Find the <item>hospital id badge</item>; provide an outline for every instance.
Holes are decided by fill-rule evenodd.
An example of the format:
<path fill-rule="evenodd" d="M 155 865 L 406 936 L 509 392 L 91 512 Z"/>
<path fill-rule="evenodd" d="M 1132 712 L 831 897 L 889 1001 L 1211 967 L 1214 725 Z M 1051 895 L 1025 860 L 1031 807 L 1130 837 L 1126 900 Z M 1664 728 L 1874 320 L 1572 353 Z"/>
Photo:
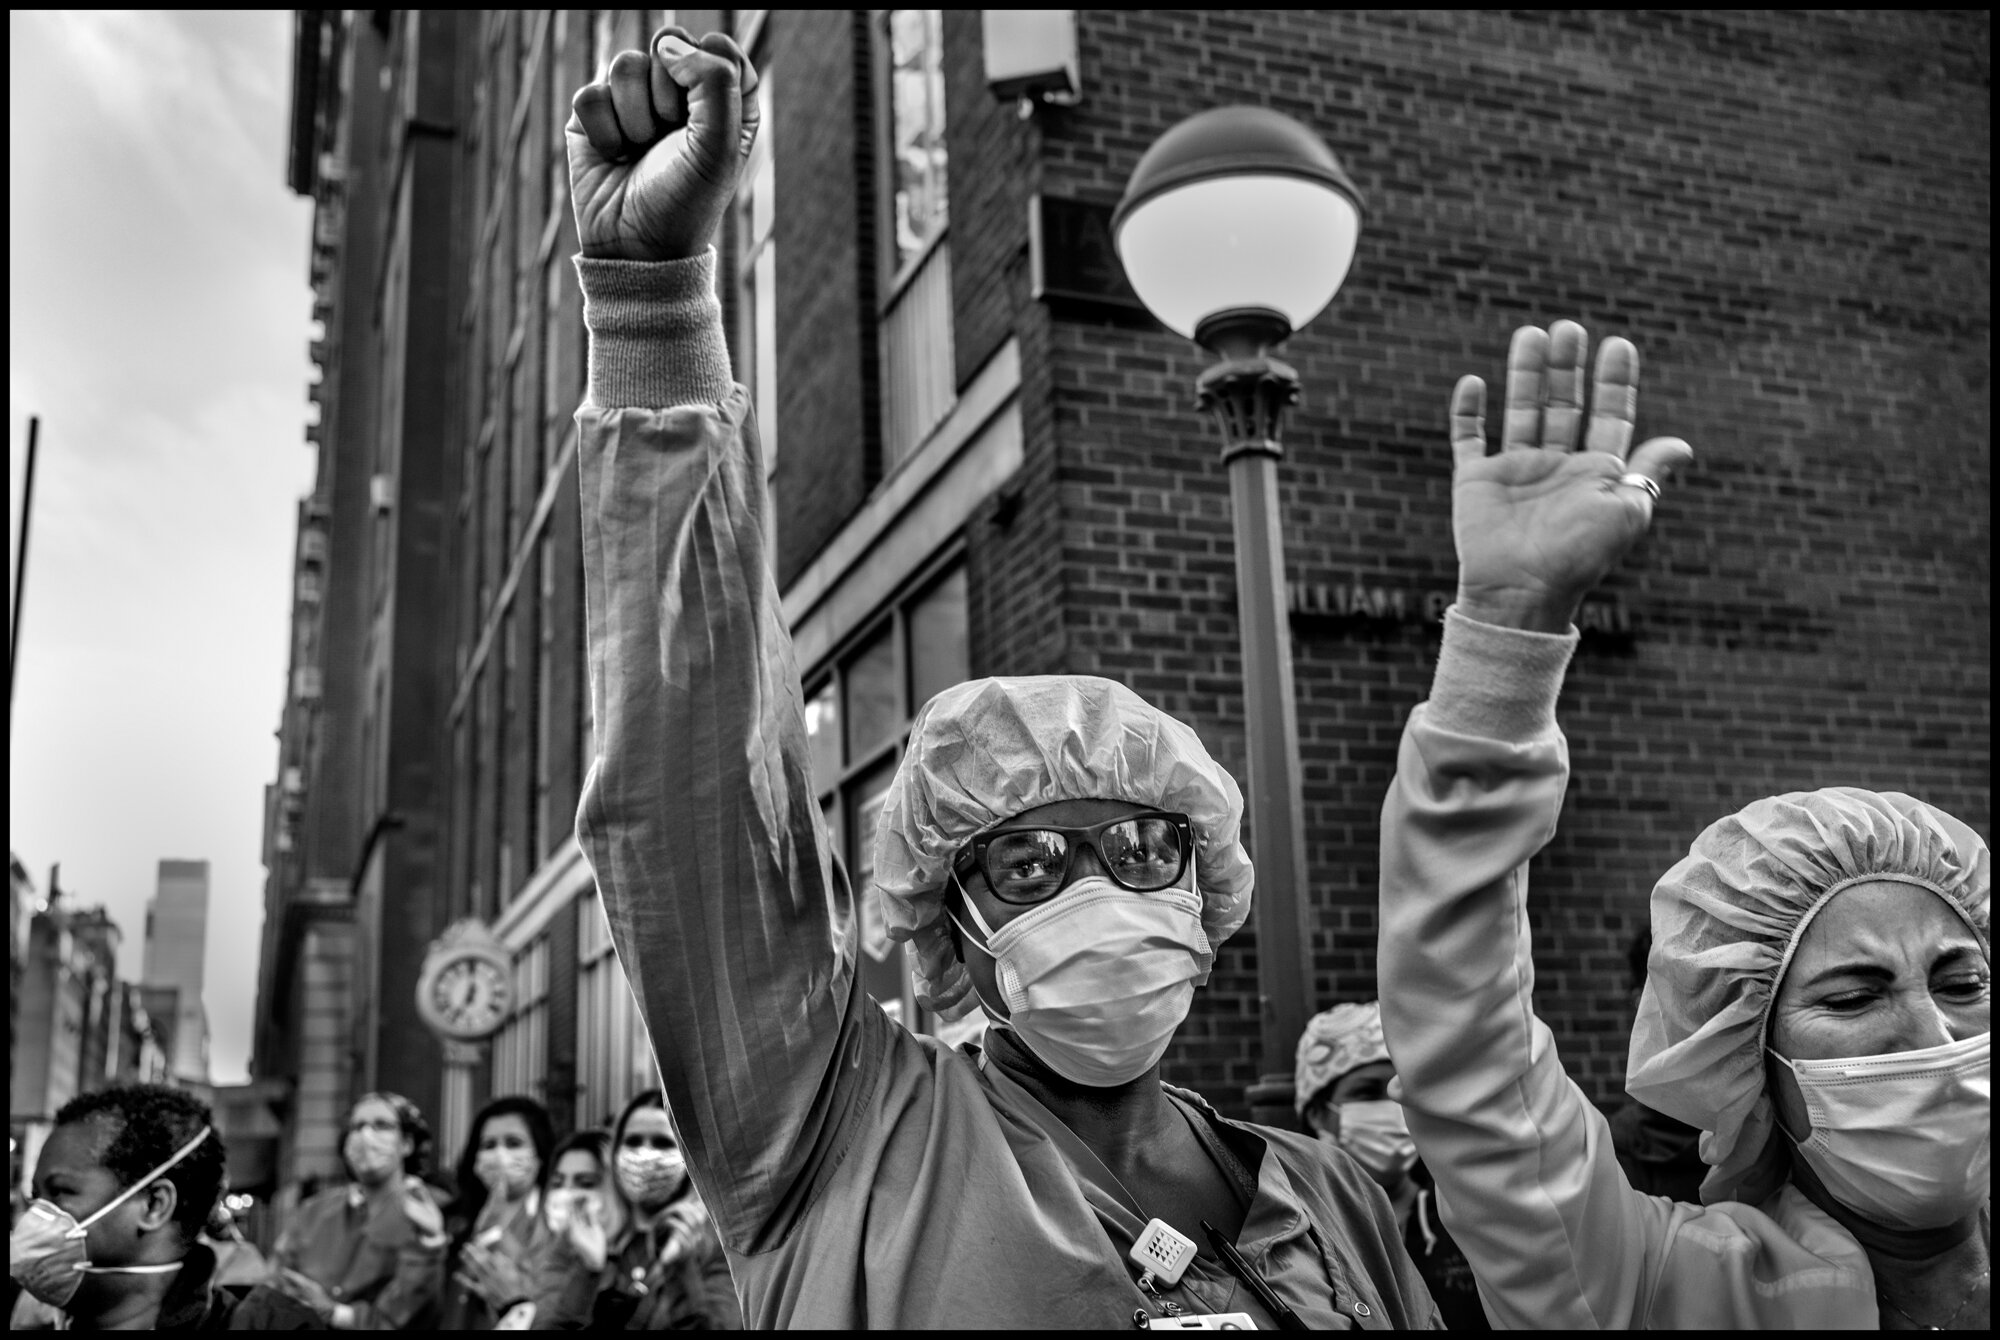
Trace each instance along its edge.
<path fill-rule="evenodd" d="M 1181 1331 L 1222 1330 L 1258 1330 L 1253 1318 L 1247 1313 L 1235 1312 L 1170 1316 L 1149 1318 L 1148 1330 Z"/>

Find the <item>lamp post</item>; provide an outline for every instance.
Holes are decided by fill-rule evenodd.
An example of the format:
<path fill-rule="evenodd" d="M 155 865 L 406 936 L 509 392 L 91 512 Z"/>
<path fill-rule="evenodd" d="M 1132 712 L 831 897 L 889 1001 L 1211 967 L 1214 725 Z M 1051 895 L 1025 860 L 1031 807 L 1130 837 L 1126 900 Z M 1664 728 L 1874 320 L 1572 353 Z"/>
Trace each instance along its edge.
<path fill-rule="evenodd" d="M 1262 1042 L 1261 1078 L 1247 1093 L 1254 1121 L 1291 1126 L 1294 1048 L 1306 1022 L 1311 974 L 1301 776 L 1277 484 L 1282 416 L 1299 398 L 1298 374 L 1270 351 L 1328 307 L 1351 266 L 1361 225 L 1362 198 L 1328 147 L 1307 127 L 1267 108 L 1227 107 L 1196 114 L 1166 131 L 1140 159 L 1113 219 L 1114 242 L 1134 291 L 1161 322 L 1220 357 L 1197 381 L 1197 405 L 1220 426 L 1231 488 L 1245 691 L 1251 825 L 1254 833 Z"/>

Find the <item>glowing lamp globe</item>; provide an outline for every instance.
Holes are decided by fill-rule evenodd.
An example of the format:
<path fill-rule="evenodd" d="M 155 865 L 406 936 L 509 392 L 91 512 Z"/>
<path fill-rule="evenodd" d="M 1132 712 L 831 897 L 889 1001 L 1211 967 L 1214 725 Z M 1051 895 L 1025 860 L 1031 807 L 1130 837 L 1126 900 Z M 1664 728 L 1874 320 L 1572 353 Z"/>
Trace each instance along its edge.
<path fill-rule="evenodd" d="M 1328 146 L 1307 127 L 1280 113 L 1256 107 L 1226 107 L 1195 114 L 1166 131 L 1141 158 L 1113 218 L 1114 243 L 1130 283 L 1147 308 L 1167 327 L 1216 351 L 1245 341 L 1268 347 L 1309 323 L 1329 305 L 1349 272 L 1358 241 L 1363 207 L 1360 194 Z"/>

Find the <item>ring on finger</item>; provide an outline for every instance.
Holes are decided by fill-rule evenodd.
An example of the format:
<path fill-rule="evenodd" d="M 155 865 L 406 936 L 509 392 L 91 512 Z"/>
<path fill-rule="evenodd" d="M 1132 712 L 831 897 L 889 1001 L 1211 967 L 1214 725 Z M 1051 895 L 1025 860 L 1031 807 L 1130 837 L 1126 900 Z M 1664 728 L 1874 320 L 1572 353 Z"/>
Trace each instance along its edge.
<path fill-rule="evenodd" d="M 1662 493 L 1659 483 L 1648 475 L 1634 471 L 1625 473 L 1616 481 L 1618 485 L 1636 487 L 1645 491 L 1656 505 L 1660 500 Z"/>

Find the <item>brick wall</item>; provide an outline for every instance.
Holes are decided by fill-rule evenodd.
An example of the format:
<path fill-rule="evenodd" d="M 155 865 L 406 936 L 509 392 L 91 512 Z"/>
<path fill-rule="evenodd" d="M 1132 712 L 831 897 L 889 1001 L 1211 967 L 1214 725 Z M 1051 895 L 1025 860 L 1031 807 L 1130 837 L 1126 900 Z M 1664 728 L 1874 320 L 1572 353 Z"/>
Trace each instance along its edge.
<path fill-rule="evenodd" d="M 1706 823 L 1770 793 L 1840 783 L 1911 791 L 1989 829 L 1988 21 L 1984 15 L 1440 15 L 1080 11 L 1085 102 L 1027 125 L 954 90 L 952 226 L 961 350 L 987 348 L 1005 311 L 1022 343 L 1027 465 L 970 534 L 975 673 L 1096 672 L 1119 678 L 1191 723 L 1240 777 L 1243 755 L 1230 511 L 1213 431 L 1189 409 L 1202 355 L 1173 334 L 1028 304 L 1020 189 L 1111 203 L 1152 139 L 1187 114 L 1236 101 L 1270 105 L 1319 129 L 1363 189 L 1369 210 L 1353 276 L 1332 310 L 1285 349 L 1306 385 L 1282 471 L 1288 566 L 1294 582 L 1379 586 L 1420 598 L 1453 582 L 1443 408 L 1456 376 L 1477 371 L 1497 388 L 1512 327 L 1567 316 L 1637 342 L 1645 361 L 1639 433 L 1686 436 L 1700 459 L 1670 491 L 1651 535 L 1606 586 L 1633 633 L 1588 641 L 1560 703 L 1574 768 L 1560 833 L 1534 868 L 1539 1001 L 1573 1075 L 1599 1101 L 1618 1095 L 1629 1016 L 1623 959 L 1652 883 Z M 1294 625 L 1319 1005 L 1371 995 L 1378 818 L 1404 715 L 1426 693 L 1437 647 L 1430 625 L 1299 620 Z M 1234 1110 L 1256 1070 L 1255 921 L 1224 951 L 1167 1067 Z M 966 43 L 965 19 L 948 26 L 954 84 L 979 77 Z"/>

